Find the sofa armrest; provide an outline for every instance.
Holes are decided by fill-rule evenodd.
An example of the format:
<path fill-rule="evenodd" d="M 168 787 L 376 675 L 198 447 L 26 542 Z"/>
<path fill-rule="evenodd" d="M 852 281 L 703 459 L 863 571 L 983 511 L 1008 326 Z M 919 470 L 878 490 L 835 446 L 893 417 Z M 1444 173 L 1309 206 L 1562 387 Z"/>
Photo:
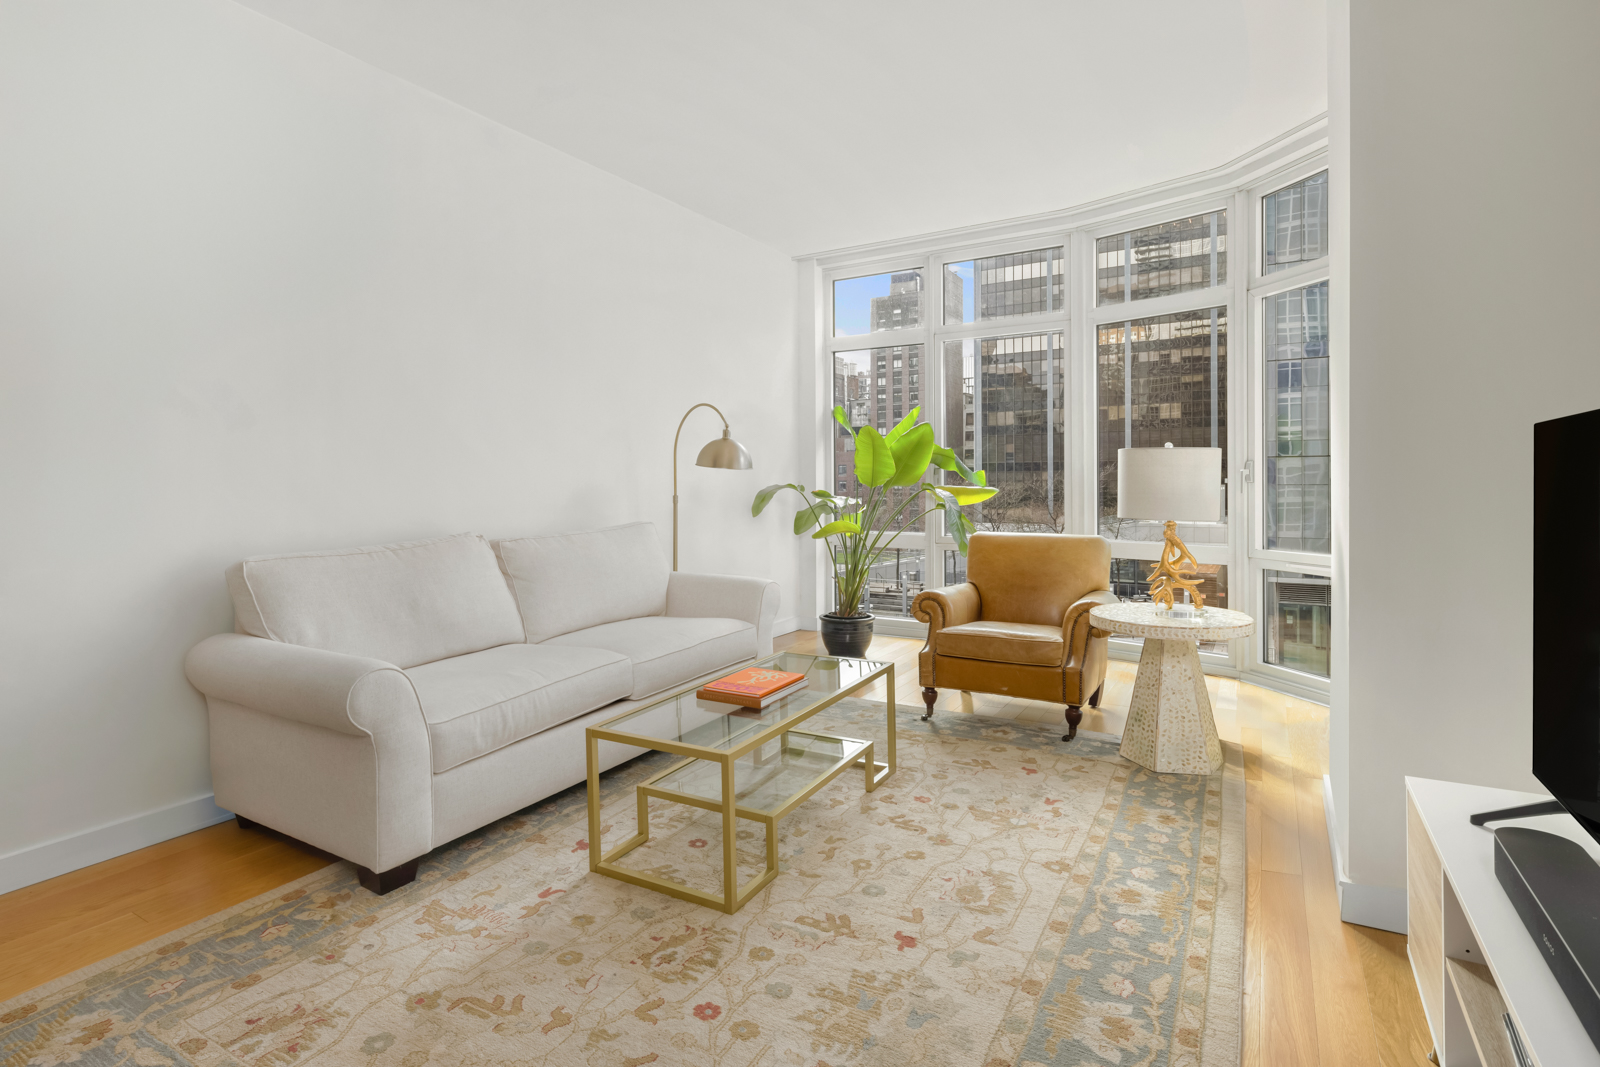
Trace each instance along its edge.
<path fill-rule="evenodd" d="M 1120 598 L 1110 589 L 1092 591 L 1069 606 L 1063 619 L 1063 639 L 1067 650 L 1068 662 L 1082 664 L 1090 640 L 1095 637 L 1104 637 L 1106 633 L 1092 626 L 1089 614 L 1095 606 L 1117 604 Z"/>
<path fill-rule="evenodd" d="M 218 634 L 199 643 L 188 654 L 184 667 L 191 684 L 208 696 L 284 718 L 346 734 L 370 735 L 378 728 L 387 706 L 411 702 L 421 722 L 420 707 L 406 677 L 394 664 L 241 634 Z"/>
<path fill-rule="evenodd" d="M 981 613 L 981 600 L 977 587 L 969 582 L 921 592 L 913 601 L 912 615 L 920 621 L 928 622 L 930 629 L 929 636 L 941 629 L 978 621 Z"/>
<path fill-rule="evenodd" d="M 672 617 L 700 617 L 731 618 L 749 623 L 757 629 L 757 656 L 771 655 L 773 647 L 773 629 L 780 602 L 781 589 L 777 583 L 768 579 L 731 575 L 676 572 L 670 574 L 667 595 L 666 615 Z"/>

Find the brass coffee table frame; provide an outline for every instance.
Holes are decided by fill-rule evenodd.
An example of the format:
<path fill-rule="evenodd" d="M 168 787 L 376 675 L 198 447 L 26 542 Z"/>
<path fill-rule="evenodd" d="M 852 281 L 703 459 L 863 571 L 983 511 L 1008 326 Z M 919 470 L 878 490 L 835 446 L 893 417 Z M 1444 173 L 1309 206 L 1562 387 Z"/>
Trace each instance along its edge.
<path fill-rule="evenodd" d="M 586 730 L 590 871 L 731 914 L 774 879 L 778 873 L 777 822 L 850 766 L 863 765 L 866 792 L 873 792 L 896 769 L 896 732 L 893 663 L 886 663 L 795 716 L 754 732 L 735 747 L 719 749 L 610 729 L 610 724 L 679 698 L 699 687 L 683 689 L 644 708 L 633 710 Z M 648 805 L 651 796 L 722 813 L 723 893 L 712 894 L 644 872 L 620 867 L 614 862 L 650 839 Z M 847 754 L 771 811 L 743 807 L 736 802 L 735 762 L 741 757 L 777 738 L 787 750 L 789 733 L 841 742 Z M 599 788 L 599 742 L 608 741 L 690 757 L 649 778 L 636 788 L 637 818 L 635 835 L 602 854 Z M 882 678 L 887 678 L 887 739 L 884 762 L 874 761 L 874 743 L 795 729 L 818 713 Z M 765 869 L 739 886 L 736 853 L 736 823 L 741 817 L 766 824 Z M 697 760 L 721 764 L 721 801 L 662 787 L 655 784 Z M 752 664 L 756 666 L 782 658 L 781 654 Z"/>

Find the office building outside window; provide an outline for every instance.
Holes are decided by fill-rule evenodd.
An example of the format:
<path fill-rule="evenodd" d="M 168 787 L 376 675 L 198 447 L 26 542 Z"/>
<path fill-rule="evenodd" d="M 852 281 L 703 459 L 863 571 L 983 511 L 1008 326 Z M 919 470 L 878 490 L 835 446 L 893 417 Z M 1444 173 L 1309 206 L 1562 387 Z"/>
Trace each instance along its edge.
<path fill-rule="evenodd" d="M 1328 255 L 1328 172 L 1324 171 L 1262 197 L 1263 239 L 1263 274 L 1270 274 L 1304 262 L 1313 261 Z"/>
<path fill-rule="evenodd" d="M 1328 282 L 1269 296 L 1264 301 L 1265 367 L 1264 377 L 1265 453 L 1263 496 L 1264 543 L 1267 548 L 1323 553 L 1331 552 L 1328 324 Z"/>
<path fill-rule="evenodd" d="M 1226 210 L 1219 210 L 1098 239 L 1096 243 L 1096 304 L 1101 306 L 1158 297 L 1222 284 L 1227 278 Z"/>

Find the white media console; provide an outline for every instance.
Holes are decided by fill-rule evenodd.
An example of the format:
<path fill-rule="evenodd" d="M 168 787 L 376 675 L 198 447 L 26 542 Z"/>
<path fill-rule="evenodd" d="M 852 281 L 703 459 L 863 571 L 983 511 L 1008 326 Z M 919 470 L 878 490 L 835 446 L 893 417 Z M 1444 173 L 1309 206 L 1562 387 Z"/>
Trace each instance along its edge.
<path fill-rule="evenodd" d="M 1494 874 L 1494 837 L 1488 828 L 1470 825 L 1470 815 L 1550 800 L 1543 795 L 1407 777 L 1408 953 L 1441 1067 L 1520 1067 L 1503 1017 L 1509 1013 L 1527 1064 L 1539 1067 L 1600 1067 L 1600 1055 Z M 1558 834 L 1579 843 L 1600 863 L 1600 846 L 1567 814 L 1504 821 L 1495 826 L 1524 826 Z"/>

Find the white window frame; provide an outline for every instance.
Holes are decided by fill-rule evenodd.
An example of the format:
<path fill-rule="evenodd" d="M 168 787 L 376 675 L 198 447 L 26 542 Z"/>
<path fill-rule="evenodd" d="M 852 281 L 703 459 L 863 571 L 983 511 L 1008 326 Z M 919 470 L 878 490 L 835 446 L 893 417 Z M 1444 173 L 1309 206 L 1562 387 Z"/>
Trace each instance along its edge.
<path fill-rule="evenodd" d="M 820 343 L 828 411 L 832 403 L 832 357 L 839 352 L 913 344 L 924 346 L 920 407 L 944 443 L 942 350 L 944 341 L 1060 331 L 1063 339 L 1063 508 L 1065 530 L 1077 533 L 1097 532 L 1095 335 L 1102 324 L 1214 307 L 1226 308 L 1229 324 L 1228 397 L 1229 511 L 1227 544 L 1192 544 L 1197 561 L 1228 566 L 1230 604 L 1260 618 L 1265 569 L 1330 575 L 1329 556 L 1260 549 L 1260 481 L 1241 481 L 1242 457 L 1259 473 L 1264 453 L 1262 300 L 1267 296 L 1328 278 L 1328 258 L 1263 276 L 1261 197 L 1327 169 L 1327 124 L 1321 117 L 1215 171 L 1062 212 L 800 258 L 818 277 Z M 1228 273 L 1225 283 L 1160 297 L 1095 307 L 1095 243 L 1098 238 L 1221 209 L 1229 212 Z M 1063 309 L 963 324 L 943 325 L 943 264 L 1057 246 L 1065 253 Z M 920 268 L 924 277 L 925 317 L 919 328 L 833 337 L 833 284 L 836 280 Z M 1263 662 L 1264 635 L 1231 643 L 1229 656 L 1203 655 L 1208 672 L 1250 680 L 1315 700 L 1327 700 L 1326 680 Z M 926 549 L 925 583 L 931 588 L 942 582 L 943 550 L 954 547 L 936 520 L 925 533 L 904 536 L 899 545 Z M 1113 557 L 1156 560 L 1161 542 L 1113 540 Z M 881 616 L 875 628 L 886 635 L 924 636 L 924 624 Z M 819 560 L 816 602 L 826 611 L 832 596 L 825 554 L 814 548 Z M 818 470 L 833 471 L 831 436 L 818 442 Z M 1113 639 L 1111 655 L 1136 659 L 1138 645 Z"/>

